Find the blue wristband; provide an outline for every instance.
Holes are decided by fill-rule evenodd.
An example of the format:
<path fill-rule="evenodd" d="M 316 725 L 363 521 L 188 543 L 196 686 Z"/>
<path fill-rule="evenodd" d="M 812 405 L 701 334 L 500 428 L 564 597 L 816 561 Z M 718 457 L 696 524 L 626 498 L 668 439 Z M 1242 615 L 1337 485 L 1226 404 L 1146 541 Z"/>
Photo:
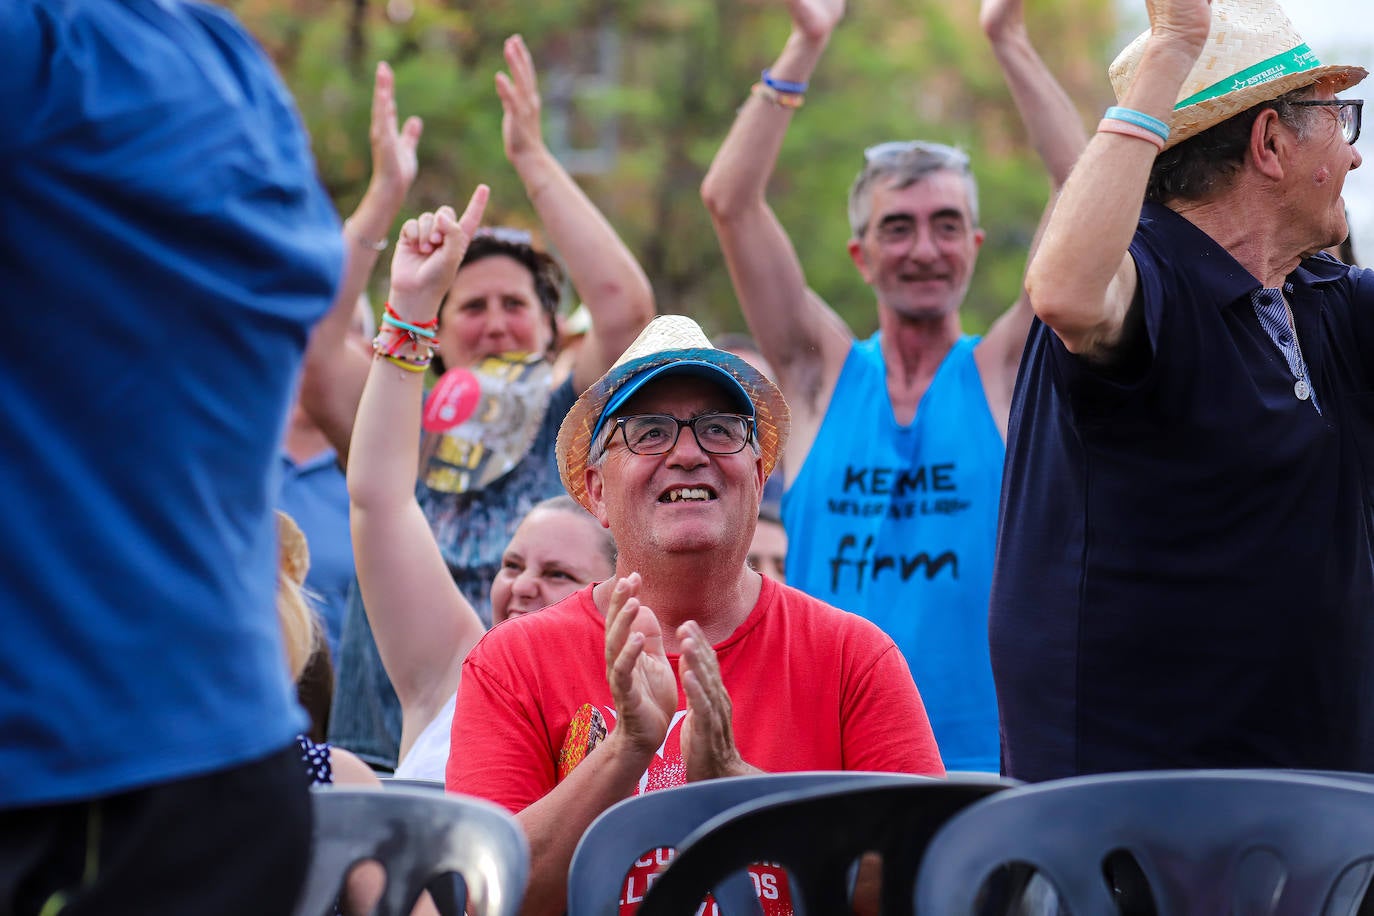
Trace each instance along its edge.
<path fill-rule="evenodd" d="M 1103 118 L 1122 121 L 1149 131 L 1167 142 L 1170 132 L 1170 128 L 1166 122 L 1142 112 L 1132 109 L 1118 106 L 1108 107 Z"/>
<path fill-rule="evenodd" d="M 429 339 L 434 339 L 437 335 L 435 331 L 430 329 L 420 327 L 394 318 L 390 314 L 385 314 L 382 319 L 383 323 L 409 332 L 416 335 Z"/>
<path fill-rule="evenodd" d="M 800 95 L 806 92 L 809 84 L 805 82 L 796 82 L 778 79 L 772 76 L 769 69 L 765 68 L 761 74 L 762 83 L 775 91 L 787 94 Z"/>

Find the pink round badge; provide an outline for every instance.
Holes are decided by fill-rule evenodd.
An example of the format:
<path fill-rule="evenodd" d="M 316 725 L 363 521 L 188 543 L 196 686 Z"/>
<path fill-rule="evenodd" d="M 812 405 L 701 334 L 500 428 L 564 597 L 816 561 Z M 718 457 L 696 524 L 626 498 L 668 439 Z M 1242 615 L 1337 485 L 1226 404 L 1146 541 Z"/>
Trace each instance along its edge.
<path fill-rule="evenodd" d="M 422 426 L 427 432 L 442 433 L 452 429 L 467 420 L 475 411 L 481 396 L 481 384 L 476 374 L 465 368 L 455 367 L 444 373 L 436 384 L 426 402 L 422 417 Z"/>

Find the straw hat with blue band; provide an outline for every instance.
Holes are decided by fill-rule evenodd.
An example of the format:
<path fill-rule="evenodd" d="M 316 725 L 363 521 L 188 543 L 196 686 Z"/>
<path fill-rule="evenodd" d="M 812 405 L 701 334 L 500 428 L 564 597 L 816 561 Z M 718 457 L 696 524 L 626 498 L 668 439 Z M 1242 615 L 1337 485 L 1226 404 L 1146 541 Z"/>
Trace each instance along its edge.
<path fill-rule="evenodd" d="M 1310 49 L 1274 0 L 1213 0 L 1211 28 L 1204 48 L 1183 86 L 1169 122 L 1170 132 L 1165 149 L 1173 146 L 1256 105 L 1323 80 L 1337 93 L 1358 84 L 1368 73 L 1363 67 L 1322 64 L 1315 52 Z M 1109 76 L 1118 100 L 1123 97 L 1139 66 L 1149 34 L 1147 30 L 1123 50 L 1109 68 Z"/>
<path fill-rule="evenodd" d="M 584 482 L 592 446 L 599 440 L 616 411 L 651 380 L 678 374 L 694 375 L 715 382 L 735 400 L 737 411 L 754 417 L 754 428 L 766 476 L 773 470 L 788 435 L 791 415 L 778 388 L 747 362 L 730 353 L 714 348 L 698 324 L 685 316 L 665 315 L 654 318 L 607 373 L 578 398 L 561 426 L 556 445 L 556 456 L 563 484 L 573 499 L 591 511 Z"/>

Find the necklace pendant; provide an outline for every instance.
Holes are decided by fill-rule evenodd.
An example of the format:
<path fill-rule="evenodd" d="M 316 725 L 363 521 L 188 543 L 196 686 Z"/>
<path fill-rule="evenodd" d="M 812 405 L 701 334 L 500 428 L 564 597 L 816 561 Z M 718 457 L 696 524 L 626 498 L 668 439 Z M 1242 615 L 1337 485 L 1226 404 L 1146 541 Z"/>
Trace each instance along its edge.
<path fill-rule="evenodd" d="M 1298 399 L 1305 401 L 1310 397 L 1311 391 L 1309 384 L 1305 378 L 1298 378 L 1294 384 L 1294 393 Z"/>

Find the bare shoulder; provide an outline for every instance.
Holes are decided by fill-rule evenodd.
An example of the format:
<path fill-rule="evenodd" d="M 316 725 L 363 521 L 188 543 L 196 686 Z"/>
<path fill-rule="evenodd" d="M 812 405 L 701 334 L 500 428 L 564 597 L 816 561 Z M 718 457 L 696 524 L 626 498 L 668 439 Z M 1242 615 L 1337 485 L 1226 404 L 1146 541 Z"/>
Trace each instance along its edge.
<path fill-rule="evenodd" d="M 330 761 L 335 785 L 346 786 L 354 788 L 381 788 L 381 781 L 368 765 L 352 752 L 338 746 L 330 746 Z"/>

